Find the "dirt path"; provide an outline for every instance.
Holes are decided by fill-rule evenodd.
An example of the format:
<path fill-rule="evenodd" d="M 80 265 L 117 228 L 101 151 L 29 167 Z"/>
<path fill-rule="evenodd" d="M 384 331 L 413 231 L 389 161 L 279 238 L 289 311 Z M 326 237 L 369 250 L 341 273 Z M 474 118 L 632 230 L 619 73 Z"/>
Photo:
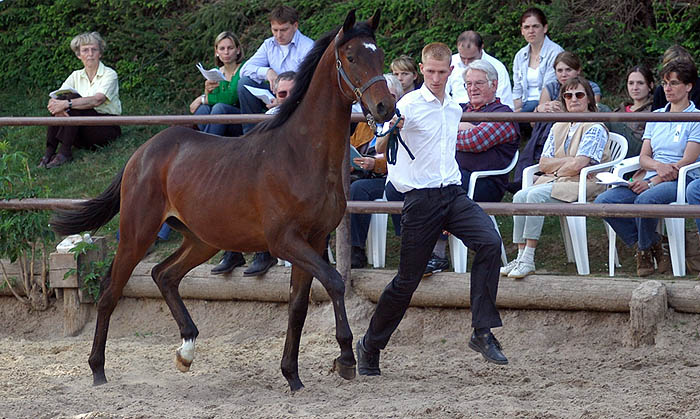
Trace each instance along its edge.
<path fill-rule="evenodd" d="M 94 318 L 79 337 L 63 339 L 59 313 L 55 307 L 44 313 L 29 313 L 11 298 L 0 297 L 0 418 L 156 418 L 321 417 L 325 418 L 408 417 L 454 418 L 471 417 L 554 418 L 663 417 L 700 418 L 700 397 L 697 385 L 700 380 L 700 316 L 669 313 L 655 347 L 632 349 L 623 345 L 628 315 L 578 312 L 504 311 L 504 327 L 496 332 L 511 363 L 507 367 L 491 366 L 466 347 L 470 314 L 465 310 L 411 309 L 381 358 L 382 376 L 345 381 L 329 371 L 332 361 L 338 354 L 331 306 L 327 304 L 311 306 L 300 352 L 300 375 L 307 388 L 292 396 L 279 369 L 286 325 L 286 305 L 261 303 L 187 301 L 200 332 L 196 357 L 190 373 L 178 373 L 173 364 L 173 355 L 180 342 L 178 330 L 165 304 L 158 300 L 124 299 L 112 318 L 106 357 L 107 385 L 93 388 L 87 360 L 91 346 Z M 356 296 L 348 301 L 348 312 L 356 338 L 364 332 L 374 305 Z"/>

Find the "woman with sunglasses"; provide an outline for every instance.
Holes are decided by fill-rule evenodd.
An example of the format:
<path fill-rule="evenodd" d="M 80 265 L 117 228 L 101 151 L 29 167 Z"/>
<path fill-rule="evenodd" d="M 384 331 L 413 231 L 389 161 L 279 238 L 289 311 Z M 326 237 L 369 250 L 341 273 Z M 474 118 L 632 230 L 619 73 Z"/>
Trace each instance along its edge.
<path fill-rule="evenodd" d="M 602 123 L 558 122 L 552 128 L 545 144 L 539 164 L 540 174 L 533 186 L 521 190 L 513 196 L 513 203 L 575 202 L 578 197 L 578 182 L 581 169 L 585 167 L 609 160 L 608 131 Z M 518 244 L 518 257 L 501 269 L 501 275 L 516 279 L 521 279 L 535 271 L 534 254 L 541 232 L 544 220 L 544 216 L 514 216 L 513 242 Z M 597 112 L 595 97 L 589 82 L 584 78 L 577 76 L 566 81 L 562 87 L 561 99 L 562 109 L 568 112 Z M 587 186 L 588 199 L 593 199 L 603 188 L 591 181 Z"/>
<path fill-rule="evenodd" d="M 628 186 L 615 187 L 598 196 L 595 202 L 601 203 L 667 204 L 676 200 L 677 180 L 680 168 L 699 160 L 700 152 L 700 122 L 648 122 L 645 127 L 639 161 L 641 169 L 634 174 Z M 661 242 L 661 236 L 656 232 L 659 219 L 649 218 L 605 218 L 606 222 L 613 228 L 627 246 L 636 247 L 637 276 L 644 277 L 655 273 L 654 260 L 656 261 L 658 273 L 666 273 L 670 267 L 669 257 L 664 253 Z M 662 84 L 668 104 L 655 112 L 698 112 L 689 95 L 697 78 L 697 70 L 694 64 L 688 61 L 673 61 L 666 65 L 661 72 Z M 700 169 L 695 169 L 688 173 L 688 179 L 700 179 Z"/>
<path fill-rule="evenodd" d="M 193 100 L 189 107 L 190 111 L 196 115 L 241 114 L 240 110 L 237 90 L 240 77 L 240 71 L 244 63 L 244 53 L 240 42 L 236 35 L 229 31 L 224 31 L 217 36 L 214 43 L 215 60 L 217 65 L 224 76 L 225 80 L 219 81 L 205 81 L 204 93 Z M 199 131 L 225 136 L 242 136 L 242 128 L 240 124 L 198 124 Z"/>

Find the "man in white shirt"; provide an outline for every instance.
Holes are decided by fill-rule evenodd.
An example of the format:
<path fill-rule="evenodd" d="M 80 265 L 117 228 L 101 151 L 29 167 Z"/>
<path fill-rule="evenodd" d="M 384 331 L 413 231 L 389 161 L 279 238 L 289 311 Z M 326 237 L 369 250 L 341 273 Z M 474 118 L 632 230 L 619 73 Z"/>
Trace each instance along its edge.
<path fill-rule="evenodd" d="M 397 149 L 396 162 L 389 168 L 388 179 L 399 192 L 406 193 L 402 213 L 401 255 L 398 273 L 385 289 L 380 297 L 366 333 L 356 344 L 359 375 L 380 375 L 379 356 L 399 324 L 421 279 L 432 250 L 443 228 L 448 230 L 476 252 L 471 275 L 470 301 L 473 331 L 468 347 L 482 354 L 487 361 L 499 364 L 507 364 L 507 359 L 501 351 L 500 344 L 490 331 L 491 327 L 501 327 L 502 323 L 495 303 L 499 276 L 501 239 L 489 217 L 478 205 L 468 198 L 461 184 L 461 174 L 455 156 L 458 127 L 463 109 L 446 94 L 445 88 L 451 71 L 449 47 L 442 43 L 432 43 L 423 48 L 420 68 L 425 80 L 422 87 L 403 96 L 396 106 L 405 119 L 399 125 L 401 135 L 414 160 L 401 144 Z M 385 152 L 387 147 L 386 136 L 377 142 L 377 152 Z"/>
<path fill-rule="evenodd" d="M 447 91 L 457 103 L 463 104 L 470 102 L 468 94 L 464 85 L 463 74 L 469 64 L 474 61 L 481 59 L 486 61 L 493 65 L 498 74 L 498 89 L 495 96 L 500 99 L 500 102 L 514 109 L 510 77 L 505 65 L 495 58 L 486 53 L 483 49 L 483 41 L 479 33 L 472 31 L 466 31 L 459 35 L 457 42 L 458 53 L 452 56 L 451 64 L 454 68 L 448 82 Z"/>
<path fill-rule="evenodd" d="M 248 59 L 241 70 L 241 76 L 238 86 L 238 95 L 242 114 L 262 113 L 266 111 L 264 103 L 250 92 L 245 86 L 269 89 L 273 85 L 279 74 L 288 71 L 297 71 L 299 66 L 313 46 L 314 41 L 302 34 L 298 29 L 299 24 L 297 11 L 289 6 L 278 6 L 270 12 L 270 25 L 273 36 L 265 40 L 252 57 Z M 243 133 L 247 132 L 256 124 L 243 124 Z"/>

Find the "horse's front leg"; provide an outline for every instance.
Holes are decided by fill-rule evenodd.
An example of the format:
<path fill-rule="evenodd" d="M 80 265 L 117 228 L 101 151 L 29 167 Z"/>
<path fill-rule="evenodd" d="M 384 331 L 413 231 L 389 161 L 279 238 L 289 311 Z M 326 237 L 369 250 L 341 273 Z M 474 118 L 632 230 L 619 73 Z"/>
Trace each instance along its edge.
<path fill-rule="evenodd" d="M 355 367 L 356 363 L 352 347 L 353 336 L 349 324 L 346 312 L 344 299 L 345 293 L 345 284 L 340 274 L 319 256 L 326 248 L 324 235 L 315 245 L 315 250 L 306 242 L 302 239 L 287 241 L 285 248 L 276 253 L 286 260 L 290 261 L 295 268 L 300 268 L 319 280 L 326 290 L 331 299 L 333 305 L 336 324 L 336 338 L 340 346 L 341 354 L 334 362 L 334 368 L 340 376 L 348 380 L 355 378 Z"/>
<path fill-rule="evenodd" d="M 298 359 L 300 340 L 308 309 L 309 295 L 310 288 L 313 276 L 297 266 L 293 264 L 292 269 L 290 288 L 290 299 L 288 309 L 288 326 L 281 366 L 282 373 L 287 380 L 292 392 L 302 389 L 304 387 L 298 375 Z"/>

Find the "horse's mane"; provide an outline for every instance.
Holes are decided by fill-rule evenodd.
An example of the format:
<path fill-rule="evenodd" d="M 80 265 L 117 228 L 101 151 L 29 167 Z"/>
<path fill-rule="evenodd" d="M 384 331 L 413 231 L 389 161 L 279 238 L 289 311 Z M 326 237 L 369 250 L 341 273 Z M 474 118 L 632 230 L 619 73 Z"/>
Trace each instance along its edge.
<path fill-rule="evenodd" d="M 294 86 L 288 98 L 279 106 L 278 111 L 273 118 L 257 124 L 250 132 L 261 133 L 278 127 L 285 123 L 291 116 L 304 97 L 308 89 L 317 66 L 320 60 L 328 46 L 334 39 L 340 29 L 340 25 L 338 27 L 326 33 L 314 43 L 314 45 L 300 65 L 294 79 Z M 351 30 L 344 32 L 342 37 L 338 43 L 338 48 L 352 39 L 359 36 L 365 36 L 375 39 L 374 32 L 365 21 L 355 24 Z"/>

